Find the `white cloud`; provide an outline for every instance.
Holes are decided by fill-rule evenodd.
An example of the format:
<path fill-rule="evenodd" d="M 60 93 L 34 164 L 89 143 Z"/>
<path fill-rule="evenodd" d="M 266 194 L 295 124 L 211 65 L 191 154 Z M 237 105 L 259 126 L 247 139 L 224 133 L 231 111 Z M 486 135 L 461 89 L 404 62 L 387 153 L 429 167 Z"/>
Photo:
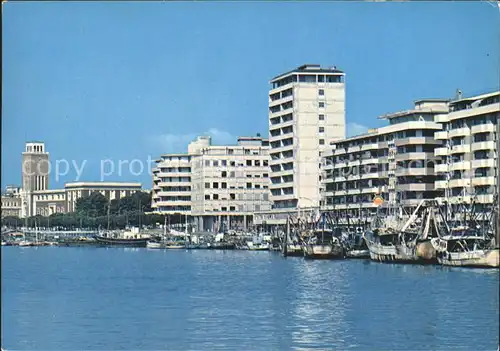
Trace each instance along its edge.
<path fill-rule="evenodd" d="M 350 137 L 366 133 L 368 132 L 369 127 L 356 123 L 352 122 L 354 123 L 348 123 L 347 126 L 347 137 Z"/>
<path fill-rule="evenodd" d="M 150 140 L 161 153 L 182 153 L 187 152 L 187 145 L 198 136 L 204 135 L 211 136 L 213 145 L 235 144 L 237 141 L 237 137 L 226 131 L 221 130 L 217 128 L 211 128 L 207 131 L 198 133 L 176 134 L 169 133 L 156 136 L 150 139 Z"/>

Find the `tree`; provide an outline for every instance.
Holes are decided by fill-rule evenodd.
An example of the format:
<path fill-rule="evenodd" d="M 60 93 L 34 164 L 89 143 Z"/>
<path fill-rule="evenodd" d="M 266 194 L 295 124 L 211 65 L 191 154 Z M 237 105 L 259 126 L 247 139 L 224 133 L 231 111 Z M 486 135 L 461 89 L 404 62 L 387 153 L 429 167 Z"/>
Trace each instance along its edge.
<path fill-rule="evenodd" d="M 80 214 L 85 214 L 86 216 L 95 217 L 106 215 L 108 201 L 105 196 L 98 192 L 92 192 L 89 196 L 83 197 L 78 199 L 76 203 L 76 212 Z"/>

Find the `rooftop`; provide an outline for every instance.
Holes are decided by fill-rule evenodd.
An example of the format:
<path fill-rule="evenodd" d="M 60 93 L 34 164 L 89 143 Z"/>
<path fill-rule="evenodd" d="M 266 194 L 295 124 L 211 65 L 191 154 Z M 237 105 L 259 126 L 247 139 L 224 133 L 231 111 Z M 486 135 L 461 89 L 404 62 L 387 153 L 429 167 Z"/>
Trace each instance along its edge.
<path fill-rule="evenodd" d="M 344 72 L 340 70 L 337 69 L 335 65 L 329 68 L 323 68 L 318 64 L 305 64 L 300 66 L 295 69 L 279 75 L 271 79 L 271 83 L 277 80 L 293 73 L 331 73 L 344 74 Z"/>

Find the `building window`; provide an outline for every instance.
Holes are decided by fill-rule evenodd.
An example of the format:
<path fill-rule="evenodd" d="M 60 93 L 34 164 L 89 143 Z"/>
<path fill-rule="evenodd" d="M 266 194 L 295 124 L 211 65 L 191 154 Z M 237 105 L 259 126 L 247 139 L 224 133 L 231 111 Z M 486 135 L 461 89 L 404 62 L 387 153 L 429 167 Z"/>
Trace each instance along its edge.
<path fill-rule="evenodd" d="M 210 195 L 205 195 L 205 200 L 210 200 Z"/>
<path fill-rule="evenodd" d="M 236 165 L 235 161 L 230 161 L 230 166 L 234 167 Z"/>
<path fill-rule="evenodd" d="M 324 127 L 319 127 L 319 133 L 323 133 L 324 131 Z"/>
<path fill-rule="evenodd" d="M 236 195 L 233 193 L 231 193 L 230 196 L 230 200 L 235 200 L 236 199 Z"/>
<path fill-rule="evenodd" d="M 230 177 L 233 178 L 235 177 L 235 172 L 233 171 L 230 172 Z"/>
<path fill-rule="evenodd" d="M 206 167 L 210 166 L 210 161 L 209 160 L 205 160 L 205 166 L 208 166 Z"/>
<path fill-rule="evenodd" d="M 208 189 L 210 188 L 210 183 L 205 183 L 205 188 Z"/>
<path fill-rule="evenodd" d="M 324 89 L 319 89 L 318 93 L 320 96 L 324 96 Z"/>
<path fill-rule="evenodd" d="M 252 164 L 252 160 L 246 160 L 246 164 L 247 166 L 251 166 Z"/>
<path fill-rule="evenodd" d="M 227 211 L 227 207 L 221 207 L 221 211 Z"/>
<path fill-rule="evenodd" d="M 228 153 L 229 155 L 234 154 L 234 150 L 232 149 L 228 149 Z"/>
<path fill-rule="evenodd" d="M 213 161 L 213 166 L 216 167 L 218 166 L 218 161 L 216 160 Z"/>
<path fill-rule="evenodd" d="M 268 160 L 264 160 L 263 162 L 263 166 L 268 166 Z"/>
<path fill-rule="evenodd" d="M 230 206 L 230 211 L 235 211 L 236 210 L 235 206 Z"/>
<path fill-rule="evenodd" d="M 218 188 L 218 182 L 214 182 L 213 184 L 213 188 L 216 189 Z"/>
<path fill-rule="evenodd" d="M 252 187 L 252 183 L 247 183 L 246 186 L 247 189 L 251 189 Z"/>
<path fill-rule="evenodd" d="M 260 160 L 255 160 L 254 163 L 255 166 L 260 166 Z"/>
<path fill-rule="evenodd" d="M 325 106 L 324 102 L 319 102 L 319 106 L 320 108 L 324 108 Z"/>
<path fill-rule="evenodd" d="M 227 183 L 226 182 L 222 182 L 221 184 L 221 188 L 224 189 L 228 188 L 227 187 Z"/>
<path fill-rule="evenodd" d="M 222 160 L 221 162 L 222 166 L 227 166 L 227 161 L 226 160 Z"/>
<path fill-rule="evenodd" d="M 222 171 L 221 173 L 221 177 L 225 178 L 226 176 L 227 178 L 227 172 L 226 171 Z"/>
<path fill-rule="evenodd" d="M 325 119 L 325 115 L 323 114 L 319 114 L 319 120 L 323 121 Z"/>
<path fill-rule="evenodd" d="M 266 173 L 264 173 L 263 176 L 263 178 L 268 178 L 268 174 Z"/>
<path fill-rule="evenodd" d="M 218 200 L 219 199 L 218 194 L 213 194 L 213 200 Z"/>
<path fill-rule="evenodd" d="M 255 187 L 256 189 L 260 189 L 260 185 L 259 184 L 255 184 Z"/>
<path fill-rule="evenodd" d="M 325 144 L 325 140 L 323 139 L 319 139 L 319 145 L 324 145 Z"/>

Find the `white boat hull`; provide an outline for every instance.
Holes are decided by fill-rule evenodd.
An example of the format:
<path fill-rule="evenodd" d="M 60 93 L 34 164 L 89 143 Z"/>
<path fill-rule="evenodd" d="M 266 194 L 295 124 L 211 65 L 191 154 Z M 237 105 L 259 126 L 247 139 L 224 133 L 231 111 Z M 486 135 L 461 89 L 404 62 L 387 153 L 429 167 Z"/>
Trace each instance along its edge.
<path fill-rule="evenodd" d="M 439 263 L 446 266 L 469 267 L 483 267 L 500 268 L 500 258 L 499 249 L 491 249 L 489 250 L 477 250 L 466 252 L 454 252 L 442 255 L 437 258 Z"/>
<path fill-rule="evenodd" d="M 160 249 L 162 248 L 162 244 L 161 243 L 151 242 L 147 242 L 146 247 L 150 249 Z"/>

